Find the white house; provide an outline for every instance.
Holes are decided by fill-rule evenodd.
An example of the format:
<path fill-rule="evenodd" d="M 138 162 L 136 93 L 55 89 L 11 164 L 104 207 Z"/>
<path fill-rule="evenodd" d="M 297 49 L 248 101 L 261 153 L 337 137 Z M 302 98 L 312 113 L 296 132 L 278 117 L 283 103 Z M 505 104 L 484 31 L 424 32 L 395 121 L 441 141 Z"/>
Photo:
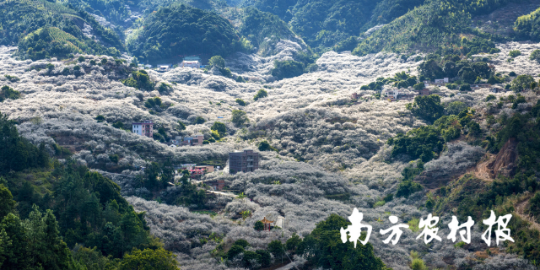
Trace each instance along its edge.
<path fill-rule="evenodd" d="M 169 66 L 167 65 L 162 65 L 158 66 L 158 71 L 161 72 L 167 72 L 169 70 Z"/>
<path fill-rule="evenodd" d="M 139 135 L 144 136 L 151 138 L 153 138 L 153 122 L 149 120 L 138 123 L 132 123 L 132 132 Z"/>
<path fill-rule="evenodd" d="M 391 97 L 396 100 L 398 99 L 400 92 L 398 89 L 385 89 L 383 93 L 383 95 L 387 97 Z"/>
<path fill-rule="evenodd" d="M 435 79 L 435 83 L 436 85 L 440 85 L 440 86 L 445 84 L 449 82 L 449 78 L 444 78 L 442 79 Z"/>

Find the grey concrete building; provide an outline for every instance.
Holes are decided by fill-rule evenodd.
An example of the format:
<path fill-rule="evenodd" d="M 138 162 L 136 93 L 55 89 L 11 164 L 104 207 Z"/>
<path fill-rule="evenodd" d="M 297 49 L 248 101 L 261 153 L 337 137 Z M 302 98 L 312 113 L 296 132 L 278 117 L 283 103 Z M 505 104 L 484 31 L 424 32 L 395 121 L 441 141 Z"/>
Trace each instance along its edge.
<path fill-rule="evenodd" d="M 238 172 L 252 172 L 259 168 L 259 154 L 250 149 L 247 149 L 242 152 L 235 152 L 229 153 L 229 173 L 234 174 Z"/>

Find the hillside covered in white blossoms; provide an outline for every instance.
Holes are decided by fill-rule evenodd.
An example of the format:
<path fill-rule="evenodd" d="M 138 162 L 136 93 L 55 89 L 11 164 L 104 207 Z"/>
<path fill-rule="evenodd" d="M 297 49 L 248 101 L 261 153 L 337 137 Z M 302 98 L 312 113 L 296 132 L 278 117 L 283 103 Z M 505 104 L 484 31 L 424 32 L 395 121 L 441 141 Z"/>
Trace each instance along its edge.
<path fill-rule="evenodd" d="M 137 5 L 120 0 L 122 9 L 102 0 L 104 8 L 89 1 L 26 1 L 22 1 L 77 18 L 71 24 L 82 29 L 70 33 L 64 21 L 34 29 L 21 42 L 0 42 L 0 114 L 3 138 L 20 134 L 20 145 L 27 143 L 51 159 L 47 164 L 16 170 L 8 161 L 13 152 L 0 152 L 0 186 L 13 197 L 13 207 L 1 213 L 0 233 L 0 270 L 16 266 L 13 257 L 38 251 L 38 247 L 29 247 L 29 253 L 2 253 L 18 241 L 12 236 L 17 224 L 30 224 L 30 220 L 58 220 L 55 245 L 67 249 L 69 263 L 56 269 L 128 269 L 145 264 L 141 251 L 183 269 L 361 269 L 527 269 L 537 269 L 540 264 L 540 195 L 538 134 L 540 67 L 540 44 L 533 33 L 520 39 L 527 16 L 537 16 L 538 1 L 524 4 L 498 0 L 493 9 L 464 9 L 474 29 L 458 38 L 426 36 L 406 25 L 429 28 L 417 19 L 435 3 L 455 1 L 417 1 L 409 11 L 382 12 L 393 1 L 363 1 L 362 12 L 381 19 L 351 21 L 351 10 L 360 9 L 351 1 L 329 1 L 324 24 L 309 15 L 315 8 L 305 1 L 276 1 L 273 8 L 264 1 L 138 1 Z M 363 221 L 373 227 L 368 246 L 341 242 L 339 230 L 356 207 L 363 215 Z M 512 242 L 487 245 L 482 238 L 491 209 L 499 216 L 512 213 L 511 230 Z M 229 153 L 251 149 L 259 154 L 258 170 L 232 174 Z M 178 31 L 210 52 L 203 54 L 166 30 L 175 23 L 175 15 L 213 30 L 199 33 L 180 27 Z M 462 224 L 468 216 L 475 217 L 471 243 L 449 240 L 451 216 L 458 216 Z M 443 240 L 424 243 L 420 222 L 430 214 L 440 217 L 438 234 Z M 388 236 L 379 232 L 392 226 L 391 215 L 407 226 L 396 245 L 382 243 Z M 438 44 L 458 44 L 436 49 L 411 45 L 413 41 L 394 32 L 399 30 Z M 132 133 L 132 124 L 152 120 L 154 133 L 152 138 Z M 195 178 L 183 169 L 184 164 L 209 165 L 217 169 Z M 38 42 L 47 38 L 72 44 L 68 53 L 60 53 Z M 202 54 L 203 68 L 182 67 L 182 57 Z M 200 134 L 205 144 L 193 146 L 177 142 Z M 357 24 L 358 33 L 334 21 L 335 16 Z M 282 222 L 269 230 L 259 228 L 262 219 Z M 146 239 L 133 244 L 127 229 L 134 223 L 141 224 L 131 238 Z M 71 195 L 82 198 L 83 205 L 70 208 Z M 119 234 L 130 250 L 117 249 Z M 0 8 L 22 7 L 4 0 Z M 494 15 L 507 14 L 496 28 Z M 514 24 L 515 30 L 504 30 L 504 21 Z M 90 255 L 99 257 L 90 268 Z M 15 140 L 1 139 L 6 147 Z M 36 258 L 26 266 L 39 265 Z M 179 48 L 187 53 L 179 58 Z M 350 11 L 335 11 L 348 6 Z M 5 40 L 14 36 L 2 33 Z M 17 132 L 7 131 L 11 124 Z"/>

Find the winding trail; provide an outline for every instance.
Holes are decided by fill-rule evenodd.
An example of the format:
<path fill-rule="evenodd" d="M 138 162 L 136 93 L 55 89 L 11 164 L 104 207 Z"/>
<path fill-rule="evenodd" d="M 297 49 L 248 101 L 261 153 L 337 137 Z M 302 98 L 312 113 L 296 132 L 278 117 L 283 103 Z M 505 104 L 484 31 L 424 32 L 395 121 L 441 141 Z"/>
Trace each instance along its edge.
<path fill-rule="evenodd" d="M 530 228 L 540 231 L 540 224 L 535 222 L 534 217 L 533 217 L 524 213 L 527 208 L 529 199 L 533 196 L 531 195 L 526 198 L 520 202 L 519 202 L 515 205 L 515 209 L 514 213 L 524 220 L 528 221 L 531 225 L 530 224 Z"/>

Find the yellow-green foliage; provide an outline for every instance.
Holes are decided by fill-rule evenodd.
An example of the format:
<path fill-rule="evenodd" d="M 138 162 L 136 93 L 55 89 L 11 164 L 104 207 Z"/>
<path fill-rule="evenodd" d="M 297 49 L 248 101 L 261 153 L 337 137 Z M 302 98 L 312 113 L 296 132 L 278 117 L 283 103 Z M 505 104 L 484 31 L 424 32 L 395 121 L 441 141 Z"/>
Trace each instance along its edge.
<path fill-rule="evenodd" d="M 418 232 L 419 230 L 419 219 L 415 218 L 411 219 L 408 223 L 409 227 L 410 230 L 414 232 Z"/>
<path fill-rule="evenodd" d="M 514 29 L 519 36 L 525 39 L 540 40 L 540 8 L 528 14 L 518 17 L 514 25 Z"/>
<path fill-rule="evenodd" d="M 482 1 L 483 3 L 470 3 L 473 1 L 462 1 L 466 3 L 459 3 L 456 1 L 430 1 L 423 5 L 412 10 L 388 24 L 381 29 L 359 43 L 352 53 L 356 55 L 363 55 L 371 53 L 375 53 L 384 50 L 398 52 L 409 51 L 415 49 L 419 49 L 425 51 L 459 52 L 461 54 L 488 52 L 494 48 L 494 44 L 490 40 L 489 35 L 469 28 L 472 13 L 483 13 L 487 12 L 494 7 L 499 6 L 507 0 L 495 1 Z M 462 37 L 466 35 L 469 40 L 472 38 L 477 39 L 476 45 L 462 45 Z"/>

